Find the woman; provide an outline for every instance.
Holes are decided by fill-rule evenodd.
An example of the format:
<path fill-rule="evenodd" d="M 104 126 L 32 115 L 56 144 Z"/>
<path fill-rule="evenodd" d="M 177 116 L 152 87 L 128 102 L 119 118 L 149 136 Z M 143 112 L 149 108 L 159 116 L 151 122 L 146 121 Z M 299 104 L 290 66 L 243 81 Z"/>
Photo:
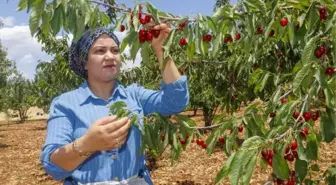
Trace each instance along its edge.
<path fill-rule="evenodd" d="M 92 34 L 87 30 L 77 43 L 73 43 L 70 51 L 69 66 L 76 74 L 84 78 L 85 82 L 77 89 L 63 94 L 55 98 L 51 105 L 49 118 L 47 124 L 47 135 L 45 143 L 42 149 L 41 160 L 43 166 L 47 173 L 57 180 L 65 179 L 65 184 L 93 184 L 97 185 L 118 184 L 128 184 L 133 185 L 152 184 L 148 170 L 145 165 L 145 155 L 138 155 L 141 143 L 141 134 L 139 130 L 130 124 L 130 120 L 126 118 L 117 119 L 114 115 L 109 116 L 109 108 L 116 101 L 123 101 L 127 103 L 129 109 L 141 115 L 145 115 L 155 112 L 168 116 L 183 111 L 189 102 L 189 93 L 187 87 L 187 81 L 185 76 L 180 76 L 179 72 L 173 61 L 169 59 L 162 73 L 163 79 L 160 91 L 148 90 L 134 84 L 124 87 L 115 79 L 120 71 L 121 60 L 120 62 L 119 42 L 116 36 L 106 28 L 98 28 Z M 152 41 L 152 46 L 162 69 L 163 55 L 163 44 L 169 35 L 170 27 L 166 24 L 159 24 L 152 29 L 160 30 L 160 36 Z"/>

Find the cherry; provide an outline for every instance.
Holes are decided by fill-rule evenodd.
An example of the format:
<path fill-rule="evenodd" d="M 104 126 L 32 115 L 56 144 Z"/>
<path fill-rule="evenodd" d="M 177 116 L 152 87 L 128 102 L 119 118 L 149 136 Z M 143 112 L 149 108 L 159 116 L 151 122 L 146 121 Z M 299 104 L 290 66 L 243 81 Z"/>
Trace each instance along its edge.
<path fill-rule="evenodd" d="M 268 159 L 267 161 L 270 166 L 272 166 L 272 159 Z"/>
<path fill-rule="evenodd" d="M 304 139 L 305 137 L 305 136 L 309 134 L 309 130 L 307 128 L 303 128 L 300 133 L 300 134 Z"/>
<path fill-rule="evenodd" d="M 165 134 L 163 134 L 165 133 L 161 134 L 161 139 L 164 140 L 165 138 Z"/>
<path fill-rule="evenodd" d="M 298 158 L 298 154 L 297 151 L 292 151 L 292 155 L 293 154 L 295 158 Z"/>
<path fill-rule="evenodd" d="M 291 175 L 290 173 L 291 177 L 295 177 L 295 171 L 291 171 Z"/>
<path fill-rule="evenodd" d="M 270 116 L 272 118 L 273 118 L 277 115 L 275 113 L 271 113 Z"/>
<path fill-rule="evenodd" d="M 139 31 L 139 35 L 142 36 L 146 36 L 147 32 L 146 30 L 142 29 Z"/>
<path fill-rule="evenodd" d="M 287 146 L 285 150 L 285 154 L 288 154 L 290 151 L 290 146 Z"/>
<path fill-rule="evenodd" d="M 138 19 L 140 20 L 142 17 L 142 12 L 138 12 Z"/>
<path fill-rule="evenodd" d="M 305 120 L 305 121 L 309 121 L 311 119 L 312 115 L 312 113 L 310 112 L 305 112 L 304 111 L 303 116 Z"/>
<path fill-rule="evenodd" d="M 323 54 L 320 50 L 316 50 L 315 53 L 315 57 L 317 58 L 321 58 L 322 54 Z"/>
<path fill-rule="evenodd" d="M 204 42 L 208 40 L 207 39 L 206 35 L 203 35 L 202 39 Z"/>
<path fill-rule="evenodd" d="M 333 67 L 329 67 L 325 70 L 325 74 L 329 76 L 331 76 L 335 73 L 335 69 Z"/>
<path fill-rule="evenodd" d="M 200 145 L 201 144 L 201 140 L 197 139 L 196 141 L 197 145 Z"/>
<path fill-rule="evenodd" d="M 155 37 L 153 38 L 157 38 L 159 36 L 160 32 L 159 30 L 150 30 L 150 33 Z"/>
<path fill-rule="evenodd" d="M 281 27 L 282 26 L 284 27 L 287 26 L 288 22 L 288 19 L 286 17 L 280 20 Z"/>
<path fill-rule="evenodd" d="M 140 35 L 139 38 L 140 43 L 144 43 L 146 40 L 146 36 L 144 35 Z"/>
<path fill-rule="evenodd" d="M 183 145 L 186 143 L 186 140 L 181 138 L 179 138 L 180 143 Z"/>
<path fill-rule="evenodd" d="M 323 7 L 319 9 L 319 12 L 320 20 L 326 20 L 327 18 L 327 9 L 324 7 Z"/>
<path fill-rule="evenodd" d="M 147 23 L 146 19 L 145 18 L 141 18 L 140 21 L 141 24 L 143 25 Z"/>
<path fill-rule="evenodd" d="M 296 179 L 292 178 L 287 181 L 287 185 L 295 185 L 295 180 Z"/>
<path fill-rule="evenodd" d="M 240 40 L 241 36 L 240 33 L 236 33 L 235 38 L 235 40 Z"/>
<path fill-rule="evenodd" d="M 279 50 L 276 54 L 276 55 L 279 59 L 281 56 L 281 52 Z"/>
<path fill-rule="evenodd" d="M 273 37 L 275 33 L 274 29 L 273 31 L 272 29 L 271 32 L 269 34 L 270 37 Z"/>
<path fill-rule="evenodd" d="M 186 38 L 181 38 L 180 41 L 180 46 L 184 46 L 187 45 L 187 41 Z"/>
<path fill-rule="evenodd" d="M 278 178 L 277 179 L 276 181 L 277 185 L 284 185 L 284 181 Z"/>
<path fill-rule="evenodd" d="M 296 141 L 292 141 L 291 146 L 292 151 L 293 150 L 297 149 L 297 142 Z"/>
<path fill-rule="evenodd" d="M 153 36 L 151 33 L 147 33 L 147 38 L 146 36 L 147 41 L 150 41 L 148 42 L 152 41 L 153 37 Z"/>
<path fill-rule="evenodd" d="M 180 28 L 183 29 L 185 27 L 186 23 L 187 22 L 181 22 L 179 25 Z"/>
<path fill-rule="evenodd" d="M 313 122 L 314 121 L 318 120 L 318 116 L 314 115 L 312 117 Z"/>
<path fill-rule="evenodd" d="M 326 48 L 324 46 L 320 46 L 319 50 L 323 56 L 324 53 L 325 55 Z"/>
<path fill-rule="evenodd" d="M 299 116 L 301 114 L 297 111 L 296 110 L 293 114 L 293 116 L 296 120 Z"/>
<path fill-rule="evenodd" d="M 123 25 L 120 26 L 120 30 L 122 33 L 125 29 L 125 26 Z"/>
<path fill-rule="evenodd" d="M 263 158 L 266 159 L 268 155 L 268 151 L 266 150 L 262 150 L 262 152 L 261 153 Z"/>
<path fill-rule="evenodd" d="M 254 64 L 253 68 L 254 66 L 254 70 L 258 69 L 259 67 L 259 65 L 258 64 Z"/>
<path fill-rule="evenodd" d="M 287 103 L 287 99 L 281 99 L 281 103 Z"/>
<path fill-rule="evenodd" d="M 224 137 L 220 137 L 218 140 L 218 142 L 224 144 Z"/>
<path fill-rule="evenodd" d="M 287 154 L 285 158 L 289 161 L 292 162 L 294 161 L 294 155 L 292 154 Z"/>
<path fill-rule="evenodd" d="M 210 42 L 212 38 L 212 35 L 208 34 L 207 36 L 206 34 L 206 38 L 208 42 Z"/>
<path fill-rule="evenodd" d="M 151 15 L 147 14 L 145 17 L 146 23 L 149 23 L 151 19 Z"/>
<path fill-rule="evenodd" d="M 207 148 L 207 144 L 206 143 L 202 143 L 201 145 L 203 149 L 206 149 Z"/>
<path fill-rule="evenodd" d="M 238 129 L 239 132 L 241 132 L 245 129 L 244 128 L 243 126 L 239 126 Z"/>
<path fill-rule="evenodd" d="M 258 34 L 263 34 L 263 31 L 261 27 L 259 26 L 258 25 L 257 30 Z"/>

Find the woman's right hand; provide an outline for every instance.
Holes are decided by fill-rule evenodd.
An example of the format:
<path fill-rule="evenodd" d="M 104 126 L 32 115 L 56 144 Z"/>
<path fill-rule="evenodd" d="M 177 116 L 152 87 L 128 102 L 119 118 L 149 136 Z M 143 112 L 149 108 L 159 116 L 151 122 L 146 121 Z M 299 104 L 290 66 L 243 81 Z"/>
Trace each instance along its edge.
<path fill-rule="evenodd" d="M 130 126 L 130 120 L 126 117 L 117 120 L 117 116 L 110 116 L 99 119 L 93 123 L 86 134 L 81 138 L 80 137 L 79 146 L 83 152 L 93 152 L 105 150 L 110 150 L 115 149 L 121 146 L 126 142 Z"/>

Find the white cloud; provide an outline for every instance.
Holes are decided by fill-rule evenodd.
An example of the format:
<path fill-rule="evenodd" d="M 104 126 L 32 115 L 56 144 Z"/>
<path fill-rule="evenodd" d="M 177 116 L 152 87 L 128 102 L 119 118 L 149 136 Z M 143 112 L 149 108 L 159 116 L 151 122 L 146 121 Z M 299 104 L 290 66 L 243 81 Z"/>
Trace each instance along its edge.
<path fill-rule="evenodd" d="M 37 64 L 39 60 L 45 61 L 49 61 L 53 58 L 42 51 L 42 46 L 37 40 L 37 39 L 32 37 L 30 33 L 29 26 L 16 26 L 12 27 L 5 27 L 0 29 L 0 37 L 2 45 L 7 49 L 9 59 L 15 61 L 18 69 L 22 72 L 24 76 L 30 79 L 34 79 L 35 69 Z"/>
<path fill-rule="evenodd" d="M 15 21 L 14 17 L 10 16 L 8 17 L 4 17 L 0 16 L 0 19 L 1 21 L 4 25 L 5 26 L 11 27 L 14 26 Z"/>

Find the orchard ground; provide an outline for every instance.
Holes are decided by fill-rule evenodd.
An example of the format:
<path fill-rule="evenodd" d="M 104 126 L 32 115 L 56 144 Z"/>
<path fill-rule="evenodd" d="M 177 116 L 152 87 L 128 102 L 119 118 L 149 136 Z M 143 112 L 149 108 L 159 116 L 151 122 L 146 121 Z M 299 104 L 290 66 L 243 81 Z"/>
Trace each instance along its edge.
<path fill-rule="evenodd" d="M 46 119 L 40 120 L 32 120 L 19 124 L 15 122 L 0 121 L 0 179 L 1 185 L 34 185 L 38 184 L 49 185 L 61 185 L 62 182 L 55 181 L 45 173 L 40 164 L 39 158 L 41 149 L 45 139 L 46 131 Z M 149 160 L 149 166 L 152 170 L 151 174 L 154 185 L 192 185 L 197 184 L 202 185 L 206 185 L 214 184 L 214 179 L 221 166 L 228 159 L 219 143 L 212 155 L 208 156 L 205 150 L 195 142 L 190 144 L 182 154 L 180 159 L 173 165 L 171 165 L 169 156 L 170 152 L 169 148 L 163 153 L 159 159 L 155 161 Z M 318 154 L 319 158 L 317 163 L 321 170 L 317 172 L 312 176 L 317 177 L 329 166 L 336 163 L 336 142 L 335 140 L 329 144 L 322 143 Z M 252 177 L 251 184 L 265 184 L 268 180 L 271 174 L 271 167 L 268 167 L 263 171 L 259 164 Z M 197 122 L 199 126 L 204 126 L 202 112 L 199 110 L 196 115 L 191 117 Z M 221 184 L 230 184 L 227 177 Z M 241 115 L 244 109 L 242 109 L 236 113 Z M 183 114 L 187 115 L 192 114 L 192 112 L 184 112 Z M 317 129 L 319 124 L 316 121 Z M 242 133 L 239 137 L 243 138 Z M 207 134 L 205 134 L 204 139 L 206 138 Z"/>

